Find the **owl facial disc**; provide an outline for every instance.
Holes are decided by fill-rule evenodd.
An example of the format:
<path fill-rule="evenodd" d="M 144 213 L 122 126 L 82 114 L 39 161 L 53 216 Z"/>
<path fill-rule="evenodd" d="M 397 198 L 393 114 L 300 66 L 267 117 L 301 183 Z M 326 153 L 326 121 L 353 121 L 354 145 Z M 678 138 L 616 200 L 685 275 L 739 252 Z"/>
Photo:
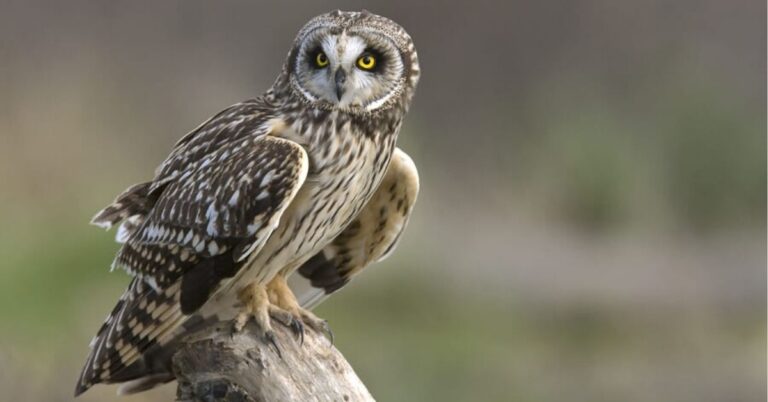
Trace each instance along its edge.
<path fill-rule="evenodd" d="M 411 79 L 419 71 L 413 69 L 416 56 L 411 39 L 400 26 L 385 18 L 367 13 L 346 13 L 339 12 L 321 15 L 310 21 L 299 33 L 289 61 L 290 84 L 293 90 L 306 101 L 325 107 L 353 112 L 370 112 L 390 105 L 403 96 L 410 78 L 415 86 L 415 79 Z"/>

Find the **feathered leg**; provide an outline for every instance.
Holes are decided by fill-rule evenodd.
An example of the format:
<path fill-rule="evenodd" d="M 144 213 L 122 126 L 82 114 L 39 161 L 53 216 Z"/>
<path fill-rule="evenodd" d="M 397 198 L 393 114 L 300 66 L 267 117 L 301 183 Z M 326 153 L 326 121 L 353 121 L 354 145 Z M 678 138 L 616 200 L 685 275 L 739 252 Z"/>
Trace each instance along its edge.
<path fill-rule="evenodd" d="M 294 321 L 299 321 L 314 330 L 326 334 L 332 342 L 333 340 L 333 335 L 326 321 L 318 317 L 312 312 L 301 307 L 287 283 L 286 278 L 279 272 L 267 286 L 267 291 L 269 299 L 272 305 L 277 307 L 290 315 Z"/>
<path fill-rule="evenodd" d="M 243 310 L 236 317 L 234 323 L 234 328 L 235 332 L 241 332 L 250 319 L 252 318 L 260 332 L 261 337 L 267 342 L 273 345 L 280 356 L 281 352 L 276 342 L 275 337 L 270 321 L 270 303 L 265 286 L 254 282 L 242 288 L 238 293 L 238 297 L 243 306 Z"/>

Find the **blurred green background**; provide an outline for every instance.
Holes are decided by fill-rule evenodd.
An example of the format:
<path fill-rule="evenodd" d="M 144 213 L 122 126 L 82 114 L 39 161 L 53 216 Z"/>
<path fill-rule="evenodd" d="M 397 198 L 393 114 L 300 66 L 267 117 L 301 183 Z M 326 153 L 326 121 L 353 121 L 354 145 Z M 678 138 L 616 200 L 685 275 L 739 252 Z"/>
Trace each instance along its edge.
<path fill-rule="evenodd" d="M 398 21 L 411 33 L 419 49 L 423 78 L 399 141 L 419 166 L 423 188 L 409 228 L 397 252 L 319 308 L 335 330 L 338 345 L 379 401 L 764 401 L 766 397 L 766 130 L 766 4 L 758 1 L 682 0 L 616 1 L 610 0 L 377 2 L 325 1 L 20 1 L 0 0 L 0 381 L 0 401 L 69 401 L 91 337 L 129 280 L 123 272 L 107 272 L 116 247 L 112 234 L 87 225 L 89 217 L 130 184 L 148 179 L 179 137 L 225 106 L 261 94 L 275 79 L 296 31 L 312 16 L 333 9 L 368 9 Z M 124 401 L 172 401 L 175 388 L 172 384 Z M 82 401 L 115 400 L 114 387 L 100 386 L 83 395 Z"/>

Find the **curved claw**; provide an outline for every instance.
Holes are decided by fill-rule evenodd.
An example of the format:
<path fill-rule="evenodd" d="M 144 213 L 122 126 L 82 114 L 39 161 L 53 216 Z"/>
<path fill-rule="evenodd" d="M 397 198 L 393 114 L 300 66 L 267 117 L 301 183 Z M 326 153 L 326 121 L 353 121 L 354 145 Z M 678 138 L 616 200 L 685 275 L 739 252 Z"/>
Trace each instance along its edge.
<path fill-rule="evenodd" d="M 294 334 L 299 338 L 300 343 L 303 347 L 304 339 L 304 326 L 302 322 L 300 320 L 293 318 L 290 323 L 289 327 Z"/>
<path fill-rule="evenodd" d="M 282 360 L 283 358 L 281 350 L 276 341 L 276 339 L 273 331 L 269 330 L 264 333 L 264 337 L 265 341 L 273 346 L 277 354 L 280 358 Z"/>
<path fill-rule="evenodd" d="M 301 344 L 303 345 L 304 339 L 304 325 L 298 318 L 286 311 L 279 308 L 275 306 L 270 306 L 270 314 L 271 318 L 290 329 L 293 334 L 299 339 Z"/>
<path fill-rule="evenodd" d="M 316 331 L 324 334 L 329 340 L 332 346 L 334 342 L 334 336 L 332 331 L 327 321 L 316 316 L 310 311 L 304 309 L 300 309 L 300 316 L 303 323 L 311 328 Z"/>
<path fill-rule="evenodd" d="M 330 327 L 327 320 L 326 320 L 304 316 L 304 322 L 310 327 L 314 330 L 323 334 L 327 338 L 328 338 L 332 346 L 334 343 L 334 336 L 333 332 Z"/>

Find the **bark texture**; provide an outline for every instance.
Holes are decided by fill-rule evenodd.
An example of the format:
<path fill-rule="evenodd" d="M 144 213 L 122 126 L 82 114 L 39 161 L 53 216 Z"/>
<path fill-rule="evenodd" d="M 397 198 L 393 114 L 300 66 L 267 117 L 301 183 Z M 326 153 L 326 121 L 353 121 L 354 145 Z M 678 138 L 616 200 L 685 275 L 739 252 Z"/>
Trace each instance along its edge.
<path fill-rule="evenodd" d="M 178 381 L 177 400 L 185 402 L 240 401 L 276 402 L 282 401 L 375 401 L 371 395 L 342 355 L 323 335 L 306 328 L 302 345 L 290 330 L 277 323 L 273 325 L 280 354 L 276 351 L 275 347 L 259 337 L 249 324 L 240 334 L 232 334 L 231 324 L 221 323 L 187 339 L 173 358 L 173 369 Z"/>

